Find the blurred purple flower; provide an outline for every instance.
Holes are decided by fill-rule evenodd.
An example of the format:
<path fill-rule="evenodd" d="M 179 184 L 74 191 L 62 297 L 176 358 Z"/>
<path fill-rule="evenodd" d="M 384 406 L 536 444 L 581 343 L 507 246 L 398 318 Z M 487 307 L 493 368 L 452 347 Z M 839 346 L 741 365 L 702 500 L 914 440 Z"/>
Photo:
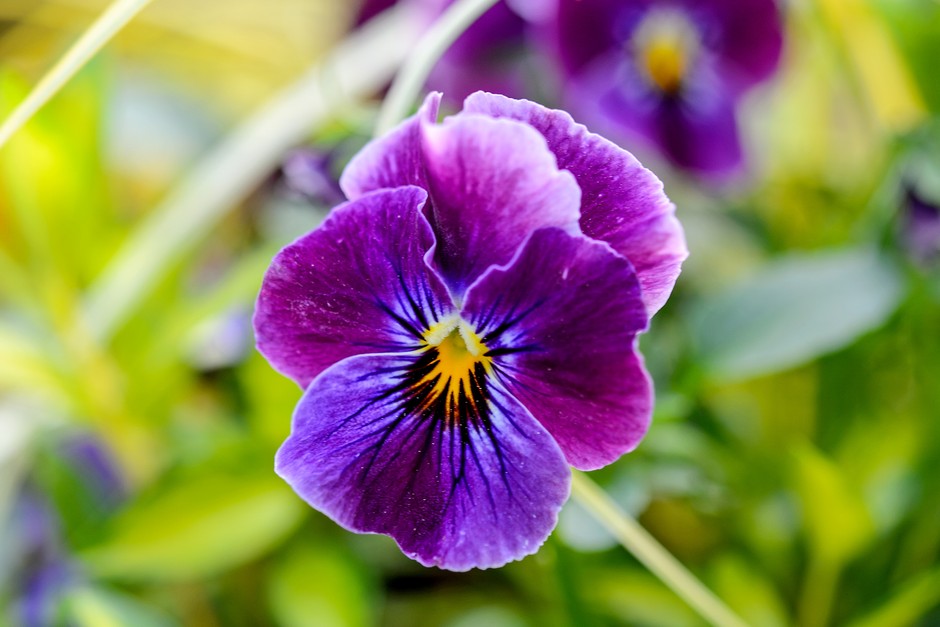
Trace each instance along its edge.
<path fill-rule="evenodd" d="M 73 577 L 61 539 L 57 517 L 47 501 L 30 486 L 21 491 L 14 507 L 10 532 L 16 538 L 15 579 L 13 611 L 18 623 L 24 627 L 43 627 L 54 623 L 56 608 Z"/>
<path fill-rule="evenodd" d="M 21 581 L 20 595 L 16 603 L 16 614 L 22 627 L 47 627 L 56 623 L 57 608 L 64 594 L 72 582 L 74 577 L 69 566 L 64 562 L 52 562 L 34 568 L 23 574 Z"/>
<path fill-rule="evenodd" d="M 904 244 L 910 257 L 917 263 L 921 265 L 928 265 L 940 256 L 940 206 L 924 199 L 914 188 L 909 186 L 906 190 L 905 209 L 902 233 Z"/>
<path fill-rule="evenodd" d="M 292 433 L 277 454 L 276 469 L 306 501 L 350 530 L 390 534 L 407 554 L 424 564 L 456 570 L 493 567 L 534 552 L 551 531 L 569 491 L 569 465 L 590 470 L 609 464 L 636 446 L 647 430 L 653 401 L 651 385 L 635 340 L 669 295 L 687 253 L 682 230 L 658 180 L 628 153 L 575 123 L 566 113 L 480 91 L 468 98 L 461 113 L 436 124 L 440 94 L 430 95 L 417 115 L 369 145 L 351 161 L 340 181 L 350 201 L 336 208 L 324 224 L 279 252 L 264 278 L 254 318 L 258 348 L 276 368 L 307 389 L 293 416 Z"/>
<path fill-rule="evenodd" d="M 308 148 L 300 148 L 292 151 L 286 156 L 282 166 L 284 177 L 284 182 L 289 190 L 313 202 L 329 207 L 343 201 L 344 197 L 333 169 L 336 155 L 333 151 L 325 151 Z"/>
<path fill-rule="evenodd" d="M 89 433 L 78 433 L 66 439 L 61 446 L 61 453 L 72 468 L 74 468 L 94 500 L 94 505 L 103 510 L 112 510 L 122 503 L 126 496 L 126 486 L 114 459 L 104 447 L 99 438 Z"/>
<path fill-rule="evenodd" d="M 742 94 L 771 75 L 778 65 L 782 46 L 782 23 L 774 0 L 559 0 L 557 15 L 551 29 L 553 45 L 569 83 L 565 92 L 572 107 L 601 127 L 626 132 L 657 148 L 676 165 L 704 176 L 722 177 L 740 170 L 743 159 L 734 111 Z"/>

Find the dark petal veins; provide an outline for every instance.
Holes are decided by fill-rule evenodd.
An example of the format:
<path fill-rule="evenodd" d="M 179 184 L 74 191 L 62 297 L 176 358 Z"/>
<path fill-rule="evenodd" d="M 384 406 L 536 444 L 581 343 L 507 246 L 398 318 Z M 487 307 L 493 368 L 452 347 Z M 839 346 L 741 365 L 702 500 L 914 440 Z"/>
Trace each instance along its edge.
<path fill-rule="evenodd" d="M 663 192 L 662 183 L 629 153 L 577 123 L 566 112 L 548 109 L 534 103 L 479 92 L 466 99 L 465 111 L 518 120 L 531 125 L 544 136 L 561 169 L 571 171 L 582 191 L 580 226 L 585 235 L 609 243 L 618 252 L 628 258 L 636 270 L 649 314 L 655 313 L 666 302 L 680 271 L 681 263 L 688 255 L 683 230 L 674 214 L 674 207 Z"/>
<path fill-rule="evenodd" d="M 647 318 L 634 271 L 627 260 L 610 249 L 609 245 L 554 229 L 536 230 L 509 266 L 492 269 L 469 290 L 462 316 L 475 327 L 493 360 L 495 377 L 544 425 L 560 445 L 570 464 L 581 469 L 594 469 L 610 463 L 636 446 L 649 425 L 653 401 L 651 383 L 636 349 L 635 335 L 646 328 Z"/>
<path fill-rule="evenodd" d="M 370 194 L 336 208 L 321 227 L 284 248 L 275 258 L 264 279 L 255 312 L 254 323 L 258 348 L 275 368 L 305 387 L 322 371 L 342 359 L 357 354 L 414 350 L 428 326 L 453 310 L 444 285 L 424 263 L 424 256 L 434 243 L 433 233 L 421 211 L 427 196 L 421 188 L 405 187 Z"/>
<path fill-rule="evenodd" d="M 441 383 L 434 378 L 434 349 L 411 355 L 382 354 L 350 357 L 321 374 L 308 389 L 295 412 L 292 434 L 277 454 L 276 470 L 310 504 L 352 531 L 384 533 L 394 537 L 405 553 L 424 564 L 455 570 L 494 567 L 536 551 L 554 527 L 558 511 L 568 495 L 570 475 L 560 448 L 524 407 L 487 377 L 482 364 L 473 375 L 469 391 L 465 389 L 449 407 L 435 391 Z"/>

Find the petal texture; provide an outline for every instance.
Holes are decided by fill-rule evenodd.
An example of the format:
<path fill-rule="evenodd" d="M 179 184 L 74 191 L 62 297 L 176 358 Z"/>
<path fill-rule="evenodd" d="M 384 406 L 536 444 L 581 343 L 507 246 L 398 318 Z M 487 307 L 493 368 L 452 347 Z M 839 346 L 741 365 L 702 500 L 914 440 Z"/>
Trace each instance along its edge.
<path fill-rule="evenodd" d="M 276 470 L 306 501 L 352 531 L 391 534 L 406 554 L 422 563 L 458 571 L 498 566 L 536 551 L 554 527 L 560 507 L 569 495 L 570 472 L 556 443 L 523 406 L 494 384 L 477 391 L 479 402 L 485 398 L 488 411 L 461 413 L 462 420 L 449 422 L 436 403 L 422 408 L 421 365 L 417 356 L 385 355 L 354 356 L 325 371 L 308 389 L 295 412 L 292 434 L 277 454 Z"/>
<path fill-rule="evenodd" d="M 348 163 L 340 178 L 340 187 L 349 199 L 355 199 L 371 191 L 408 185 L 414 185 L 427 189 L 424 159 L 421 144 L 421 133 L 422 123 L 433 123 L 437 118 L 441 97 L 440 93 L 430 93 L 416 115 L 408 118 L 385 135 L 370 142 Z"/>
<path fill-rule="evenodd" d="M 636 446 L 648 428 L 653 402 L 652 385 L 635 348 L 635 335 L 645 329 L 648 321 L 635 274 L 628 261 L 603 243 L 555 229 L 542 229 L 533 234 L 509 266 L 492 269 L 470 289 L 462 316 L 475 327 L 493 360 L 496 376 L 515 397 L 520 400 L 557 440 L 570 464 L 581 469 L 594 469 L 610 463 Z"/>
<path fill-rule="evenodd" d="M 413 186 L 371 193 L 335 209 L 321 227 L 287 246 L 276 256 L 266 274 L 256 306 L 254 324 L 258 349 L 278 371 L 306 387 L 318 374 L 341 359 L 357 354 L 413 350 L 428 326 L 453 310 L 445 287 L 424 262 L 424 256 L 434 243 L 433 233 L 421 211 L 427 197 L 425 191 Z"/>
<path fill-rule="evenodd" d="M 582 192 L 580 227 L 585 235 L 608 242 L 618 252 L 628 258 L 636 270 L 643 292 L 643 297 L 650 315 L 658 311 L 668 298 L 679 274 L 682 262 L 688 254 L 683 231 L 674 214 L 674 207 L 663 192 L 662 183 L 629 153 L 577 123 L 566 112 L 548 109 L 534 103 L 481 92 L 470 95 L 465 104 L 465 111 L 518 120 L 531 125 L 544 136 L 560 167 L 573 173 Z"/>

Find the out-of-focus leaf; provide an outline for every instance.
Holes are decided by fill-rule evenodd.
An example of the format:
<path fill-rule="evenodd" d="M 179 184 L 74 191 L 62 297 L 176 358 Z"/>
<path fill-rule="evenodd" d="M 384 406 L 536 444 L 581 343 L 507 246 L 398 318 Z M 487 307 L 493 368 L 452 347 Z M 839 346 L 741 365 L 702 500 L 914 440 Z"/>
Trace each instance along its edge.
<path fill-rule="evenodd" d="M 281 627 L 365 627 L 374 623 L 375 594 L 362 572 L 348 556 L 335 549 L 323 546 L 300 546 L 290 548 L 275 566 L 268 579 L 268 597 L 273 615 Z"/>
<path fill-rule="evenodd" d="M 56 369 L 56 364 L 52 363 L 39 342 L 32 342 L 25 331 L 12 325 L 0 324 L 0 391 L 13 389 L 32 392 L 41 392 L 49 400 L 64 402 L 60 376 Z"/>
<path fill-rule="evenodd" d="M 96 574 L 107 577 L 146 580 L 188 580 L 215 574 L 257 558 L 282 541 L 297 525 L 304 510 L 301 502 L 275 474 L 236 476 L 211 474 L 206 472 L 180 485 L 176 485 L 153 500 L 133 507 L 119 517 L 113 533 L 107 541 L 84 552 L 81 556 Z"/>
<path fill-rule="evenodd" d="M 111 251 L 110 244 L 114 231 L 109 204 L 108 186 L 102 165 L 100 144 L 103 96 L 106 92 L 107 73 L 102 63 L 92 63 L 84 69 L 28 123 L 13 136 L 0 155 L 0 214 L 5 208 L 13 214 L 25 241 L 32 266 L 41 270 L 55 269 L 58 273 L 57 279 L 68 284 L 90 280 Z M 0 93 L 4 101 L 18 102 L 29 89 L 27 83 L 10 71 L 0 74 Z"/>
<path fill-rule="evenodd" d="M 603 572 L 597 571 L 588 578 L 593 582 L 591 586 L 585 590 L 585 594 L 598 610 L 612 616 L 619 622 L 632 625 L 645 625 L 653 627 L 698 627 L 706 625 L 693 610 L 677 599 L 674 593 L 651 575 L 638 571 L 631 572 L 621 569 Z"/>
<path fill-rule="evenodd" d="M 715 592 L 733 608 L 752 627 L 785 627 L 790 624 L 783 602 L 771 581 L 767 579 L 766 575 L 745 561 L 733 555 L 724 555 L 712 569 L 712 579 Z"/>
<path fill-rule="evenodd" d="M 848 627 L 905 627 L 909 625 L 913 625 L 929 611 L 940 605 L 940 567 L 917 575 L 913 579 L 902 584 L 890 595 L 888 599 L 871 612 L 850 623 Z"/>
<path fill-rule="evenodd" d="M 898 48 L 904 56 L 907 63 L 929 108 L 935 112 L 940 110 L 940 83 L 936 79 L 936 59 L 940 57 L 940 4 L 933 0 L 870 0 L 869 4 L 885 19 Z"/>
<path fill-rule="evenodd" d="M 162 613 L 126 596 L 102 589 L 80 588 L 69 595 L 65 602 L 64 609 L 66 624 L 78 627 L 172 627 L 179 624 Z"/>
<path fill-rule="evenodd" d="M 743 283 L 702 303 L 693 318 L 693 331 L 703 364 L 715 376 L 725 379 L 740 379 L 782 370 L 805 362 L 848 345 L 861 335 L 880 326 L 897 307 L 904 293 L 903 278 L 889 261 L 871 250 L 847 250 L 838 252 L 785 258 L 770 264 Z"/>
<path fill-rule="evenodd" d="M 837 565 L 842 564 L 856 555 L 873 539 L 876 529 L 871 515 L 861 495 L 850 485 L 840 467 L 810 445 L 806 444 L 794 449 L 794 481 L 802 503 L 804 523 L 813 555 L 823 563 Z"/>
<path fill-rule="evenodd" d="M 458 618 L 447 623 L 445 627 L 476 627 L 482 625 L 489 627 L 525 627 L 528 623 L 518 614 L 506 608 L 495 606 L 489 606 L 468 611 Z"/>

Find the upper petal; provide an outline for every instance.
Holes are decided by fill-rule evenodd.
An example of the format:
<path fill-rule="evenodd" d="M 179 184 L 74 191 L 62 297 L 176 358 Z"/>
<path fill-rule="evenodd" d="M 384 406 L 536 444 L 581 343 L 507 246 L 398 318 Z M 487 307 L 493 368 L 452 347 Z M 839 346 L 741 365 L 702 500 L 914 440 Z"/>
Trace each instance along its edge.
<path fill-rule="evenodd" d="M 439 404 L 426 402 L 419 356 L 385 355 L 354 356 L 325 371 L 308 389 L 295 412 L 292 433 L 277 454 L 276 469 L 306 501 L 352 531 L 391 534 L 406 554 L 424 564 L 458 571 L 499 566 L 537 551 L 555 525 L 558 512 L 568 495 L 570 472 L 556 443 L 523 406 L 497 385 L 484 383 L 474 399 L 485 406 L 484 411 L 449 416 Z"/>
<path fill-rule="evenodd" d="M 560 171 L 542 136 L 530 126 L 511 120 L 500 120 L 480 115 L 461 114 L 447 119 L 440 125 L 424 124 L 423 144 L 430 201 L 426 212 L 437 237 L 434 261 L 451 290 L 458 296 L 491 265 L 507 263 L 529 234 L 541 227 L 558 227 L 571 232 L 578 232 L 580 191 L 574 177 L 568 172 Z"/>
<path fill-rule="evenodd" d="M 421 211 L 427 196 L 425 191 L 414 186 L 372 193 L 336 208 L 322 226 L 279 251 L 265 275 L 255 310 L 254 325 L 258 349 L 276 369 L 306 387 L 321 371 L 349 355 L 414 349 L 421 341 L 421 332 L 453 309 L 445 287 L 424 262 L 424 255 L 434 244 L 433 234 Z"/>
<path fill-rule="evenodd" d="M 544 136 L 560 167 L 574 174 L 582 193 L 580 226 L 585 235 L 608 242 L 615 250 L 629 259 L 637 273 L 648 312 L 652 315 L 662 307 L 672 290 L 681 268 L 681 264 L 688 254 L 682 227 L 674 215 L 674 207 L 665 195 L 660 181 L 628 152 L 576 123 L 567 112 L 548 109 L 532 102 L 480 92 L 470 95 L 465 104 L 465 111 L 520 120 L 534 127 Z"/>
<path fill-rule="evenodd" d="M 646 328 L 647 318 L 636 277 L 630 263 L 606 244 L 555 229 L 543 229 L 535 232 L 508 266 L 489 270 L 470 290 L 461 316 L 473 325 L 493 360 L 495 376 L 552 434 L 573 466 L 589 470 L 608 464 L 636 446 L 647 430 L 652 410 L 652 386 L 636 348 L 635 335 Z"/>
<path fill-rule="evenodd" d="M 437 118 L 442 94 L 433 92 L 426 97 L 418 112 L 381 137 L 373 140 L 351 159 L 341 175 L 340 186 L 349 199 L 354 199 L 371 191 L 408 185 L 415 185 L 427 189 L 424 160 L 421 143 L 421 128 L 423 122 L 433 123 Z"/>
<path fill-rule="evenodd" d="M 770 77 L 776 70 L 779 63 L 783 46 L 783 24 L 776 0 L 684 0 L 689 15 L 697 20 L 710 49 L 720 67 L 720 73 L 723 81 L 734 95 Z"/>

